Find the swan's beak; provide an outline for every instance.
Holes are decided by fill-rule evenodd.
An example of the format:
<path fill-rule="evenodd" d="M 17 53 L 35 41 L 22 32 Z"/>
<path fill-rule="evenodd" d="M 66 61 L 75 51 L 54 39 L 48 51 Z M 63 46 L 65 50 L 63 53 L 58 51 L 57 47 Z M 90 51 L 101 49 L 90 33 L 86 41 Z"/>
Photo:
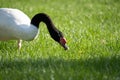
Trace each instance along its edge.
<path fill-rule="evenodd" d="M 69 48 L 66 44 L 66 39 L 63 37 L 61 37 L 60 40 L 60 45 L 66 50 L 70 49 Z"/>
<path fill-rule="evenodd" d="M 69 49 L 67 45 L 65 44 L 66 45 L 62 45 L 65 50 L 68 50 Z"/>

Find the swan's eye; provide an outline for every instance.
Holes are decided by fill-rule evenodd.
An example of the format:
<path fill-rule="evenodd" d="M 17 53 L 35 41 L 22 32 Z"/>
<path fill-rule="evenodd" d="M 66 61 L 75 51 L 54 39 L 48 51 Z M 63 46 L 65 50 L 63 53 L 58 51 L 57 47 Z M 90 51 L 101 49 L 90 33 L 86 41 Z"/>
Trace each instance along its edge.
<path fill-rule="evenodd" d="M 58 34 L 60 36 L 58 37 L 63 37 L 62 31 L 61 33 L 60 30 Z"/>

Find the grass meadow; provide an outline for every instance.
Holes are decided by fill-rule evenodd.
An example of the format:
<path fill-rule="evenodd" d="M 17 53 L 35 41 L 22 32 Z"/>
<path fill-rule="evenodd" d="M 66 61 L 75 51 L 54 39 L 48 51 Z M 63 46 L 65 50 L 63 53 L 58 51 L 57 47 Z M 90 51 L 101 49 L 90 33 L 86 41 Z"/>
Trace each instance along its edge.
<path fill-rule="evenodd" d="M 120 0 L 0 0 L 0 7 L 5 7 L 16 8 L 21 10 L 25 13 L 31 18 L 37 13 L 42 12 L 47 13 L 52 19 L 57 28 L 61 30 L 64 34 L 67 40 L 67 45 L 69 46 L 69 50 L 65 51 L 60 45 L 52 40 L 50 36 L 44 23 L 40 24 L 39 34 L 38 38 L 34 40 L 29 42 L 25 41 L 23 41 L 21 50 L 20 53 L 17 49 L 17 42 L 15 41 L 0 41 L 0 80 L 120 80 Z"/>

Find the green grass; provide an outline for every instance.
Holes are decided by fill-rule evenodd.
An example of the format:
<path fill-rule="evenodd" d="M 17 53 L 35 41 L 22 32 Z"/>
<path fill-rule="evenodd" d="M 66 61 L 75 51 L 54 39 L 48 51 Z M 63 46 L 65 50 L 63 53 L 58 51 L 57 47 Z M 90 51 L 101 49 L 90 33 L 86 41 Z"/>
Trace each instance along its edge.
<path fill-rule="evenodd" d="M 46 13 L 51 17 L 57 28 L 61 30 L 64 34 L 68 42 L 68 45 L 70 49 L 68 51 L 64 51 L 64 49 L 57 43 L 52 40 L 49 35 L 45 25 L 42 22 L 40 25 L 40 33 L 37 39 L 30 42 L 23 41 L 22 48 L 20 52 L 17 51 L 17 46 L 16 41 L 12 41 L 0 42 L 0 80 L 120 80 L 120 4 L 119 6 L 120 0 L 0 0 L 0 7 L 6 7 L 17 8 L 21 10 L 27 14 L 31 19 L 33 15 L 40 12 L 44 12 Z"/>

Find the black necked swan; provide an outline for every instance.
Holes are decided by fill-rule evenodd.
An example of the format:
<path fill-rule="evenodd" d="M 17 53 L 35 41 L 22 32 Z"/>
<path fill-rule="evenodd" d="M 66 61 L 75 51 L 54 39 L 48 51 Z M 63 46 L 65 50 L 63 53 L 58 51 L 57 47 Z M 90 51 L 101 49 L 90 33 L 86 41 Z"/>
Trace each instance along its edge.
<path fill-rule="evenodd" d="M 38 32 L 39 24 L 40 22 L 44 22 L 46 25 L 51 37 L 56 41 L 66 50 L 69 48 L 66 45 L 66 40 L 63 35 L 62 32 L 57 29 L 51 20 L 51 19 L 47 14 L 43 13 L 40 13 L 36 14 L 30 21 L 30 18 L 25 14 L 21 11 L 17 9 L 7 8 L 0 8 L 0 41 L 13 40 L 18 40 L 18 47 L 20 50 L 21 46 L 21 42 L 22 40 L 29 41 L 30 41 L 36 38 L 39 31 Z"/>

